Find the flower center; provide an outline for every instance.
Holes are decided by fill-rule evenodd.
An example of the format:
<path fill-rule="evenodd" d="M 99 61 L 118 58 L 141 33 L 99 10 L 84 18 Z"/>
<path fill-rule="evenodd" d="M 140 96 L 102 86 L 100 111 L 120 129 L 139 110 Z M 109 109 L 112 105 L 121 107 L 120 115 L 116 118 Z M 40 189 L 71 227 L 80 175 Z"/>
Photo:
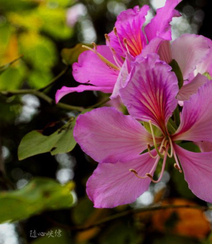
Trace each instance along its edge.
<path fill-rule="evenodd" d="M 181 167 L 180 167 L 178 159 L 174 149 L 171 137 L 168 135 L 161 138 L 161 143 L 159 147 L 158 146 L 153 129 L 151 121 L 149 121 L 149 124 L 153 142 L 153 145 L 157 153 L 155 156 L 152 154 L 150 144 L 147 145 L 148 152 L 151 157 L 156 159 L 150 171 L 145 174 L 145 176 L 140 176 L 135 169 L 129 169 L 129 171 L 135 174 L 135 176 L 141 179 L 144 179 L 148 177 L 150 178 L 152 182 L 156 183 L 160 181 L 162 178 L 164 172 L 167 159 L 167 157 L 171 158 L 174 157 L 175 163 L 174 162 L 174 166 L 181 174 L 182 172 Z M 156 180 L 153 179 L 153 174 L 155 170 L 156 169 L 160 159 L 163 159 L 161 171 L 158 179 Z"/>

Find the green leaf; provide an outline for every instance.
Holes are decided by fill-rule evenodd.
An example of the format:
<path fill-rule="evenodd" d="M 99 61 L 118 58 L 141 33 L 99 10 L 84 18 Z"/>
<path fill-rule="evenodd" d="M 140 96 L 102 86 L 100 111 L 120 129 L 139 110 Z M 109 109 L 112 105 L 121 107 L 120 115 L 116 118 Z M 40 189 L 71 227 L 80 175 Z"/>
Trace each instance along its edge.
<path fill-rule="evenodd" d="M 71 37 L 73 33 L 73 29 L 70 28 L 66 23 L 66 12 L 67 10 L 61 7 L 54 8 L 50 8 L 46 5 L 43 5 L 39 7 L 37 12 L 35 13 L 42 19 L 42 23 L 41 30 L 44 32 L 57 39 L 67 39 Z M 58 4 L 55 2 L 51 2 L 51 4 L 56 6 Z"/>
<path fill-rule="evenodd" d="M 21 65 L 14 67 L 13 66 L 8 69 L 5 70 L 3 74 L 3 71 L 0 77 L 0 90 L 6 91 L 9 90 L 14 90 L 18 89 L 22 86 L 24 78 L 26 75 L 28 71 L 27 72 L 27 67 L 22 63 Z"/>
<path fill-rule="evenodd" d="M 161 130 L 157 127 L 153 125 L 152 124 L 153 131 L 155 136 L 161 136 Z M 150 124 L 147 122 L 142 122 L 143 125 L 148 132 L 151 133 Z"/>
<path fill-rule="evenodd" d="M 212 80 L 212 79 L 211 75 L 207 72 L 206 72 L 202 75 L 206 76 L 209 80 Z"/>
<path fill-rule="evenodd" d="M 29 73 L 28 80 L 28 85 L 29 83 L 30 87 L 32 87 L 36 89 L 38 89 L 47 85 L 48 85 L 50 80 L 52 80 L 53 77 L 51 72 L 49 71 L 41 70 L 43 71 L 39 70 L 33 69 L 35 70 L 33 70 Z"/>
<path fill-rule="evenodd" d="M 43 135 L 37 131 L 33 131 L 24 136 L 19 146 L 18 151 L 18 156 L 19 160 L 22 160 L 31 156 L 33 156 L 39 154 L 49 152 L 53 155 L 57 155 L 56 154 L 69 152 L 75 147 L 76 143 L 73 136 L 73 129 L 75 124 L 75 120 L 71 119 L 69 122 L 58 130 L 49 136 L 47 136 Z"/>
<path fill-rule="evenodd" d="M 173 59 L 169 64 L 172 68 L 172 71 L 175 72 L 176 75 L 178 79 L 178 85 L 180 89 L 182 87 L 184 82 L 182 73 L 180 68 L 177 62 L 175 62 L 177 61 Z"/>
<path fill-rule="evenodd" d="M 77 44 L 75 47 L 71 48 L 65 48 L 61 51 L 62 61 L 67 65 L 71 65 L 78 60 L 78 56 L 84 51 L 86 51 L 86 48 L 82 47 L 84 45 L 82 44 Z M 91 45 L 86 45 L 89 46 Z"/>
<path fill-rule="evenodd" d="M 9 192 L 0 192 L 0 223 L 8 221 L 15 221 L 27 218 L 31 216 L 42 212 L 48 210 L 66 208 L 72 207 L 73 203 L 73 197 L 70 192 L 74 186 L 72 182 L 70 182 L 63 186 L 51 179 L 45 178 L 35 178 L 21 190 L 17 190 Z"/>
<path fill-rule="evenodd" d="M 15 62 L 21 58 L 23 56 L 21 56 L 16 59 L 2 66 L 0 66 L 0 75 L 5 71 Z"/>
<path fill-rule="evenodd" d="M 37 32 L 30 31 L 30 32 L 20 34 L 19 38 L 20 48 L 21 53 L 23 53 L 25 61 L 26 61 L 32 65 L 33 69 L 39 70 L 43 72 L 47 72 L 48 71 L 56 64 L 57 60 L 57 52 L 55 43 L 51 41 L 51 39 L 47 37 L 39 35 Z"/>
<path fill-rule="evenodd" d="M 180 146 L 185 149 L 189 151 L 196 152 L 201 152 L 198 146 L 192 142 L 182 142 L 184 143 L 180 143 Z"/>

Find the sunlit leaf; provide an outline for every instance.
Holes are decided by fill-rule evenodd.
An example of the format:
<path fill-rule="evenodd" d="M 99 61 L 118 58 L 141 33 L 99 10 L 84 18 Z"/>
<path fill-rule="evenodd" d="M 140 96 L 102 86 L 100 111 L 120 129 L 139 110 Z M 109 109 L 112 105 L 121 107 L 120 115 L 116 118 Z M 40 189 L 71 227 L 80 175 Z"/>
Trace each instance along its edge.
<path fill-rule="evenodd" d="M 66 25 L 66 10 L 63 8 L 50 8 L 44 5 L 43 5 L 38 8 L 37 16 L 38 14 L 42 20 L 41 32 L 42 31 L 43 31 L 53 37 L 62 39 L 66 39 L 71 37 L 73 33 L 72 29 Z"/>
<path fill-rule="evenodd" d="M 14 221 L 24 219 L 36 214 L 41 213 L 42 211 L 54 209 L 68 208 L 72 206 L 73 202 L 73 197 L 70 191 L 73 190 L 73 184 L 68 184 L 63 186 L 51 179 L 45 178 L 35 178 L 22 189 L 9 192 L 0 192 L 0 223 L 8 221 Z"/>
<path fill-rule="evenodd" d="M 75 47 L 71 48 L 64 48 L 61 53 L 62 58 L 63 62 L 67 65 L 71 65 L 78 60 L 78 57 L 82 52 L 88 50 L 81 46 L 84 44 L 77 44 Z"/>
<path fill-rule="evenodd" d="M 27 33 L 24 33 L 20 35 L 20 43 L 21 53 L 23 53 L 24 57 L 24 59 L 32 65 L 35 69 L 43 71 L 49 71 L 49 70 L 55 63 L 57 59 L 56 50 L 56 48 L 54 44 L 51 40 L 46 37 L 42 36 L 35 32 L 31 32 Z"/>
<path fill-rule="evenodd" d="M 16 59 L 11 61 L 11 62 L 8 63 L 2 66 L 0 66 L 0 75 L 5 71 L 14 63 L 22 57 L 20 57 Z"/>
<path fill-rule="evenodd" d="M 44 0 L 44 2 L 45 2 L 50 6 L 53 8 L 53 7 L 57 8 L 56 7 L 60 6 L 64 7 L 69 6 L 72 4 L 73 4 L 73 0 Z"/>
<path fill-rule="evenodd" d="M 61 153 L 65 153 L 70 151 L 75 147 L 76 143 L 73 136 L 73 130 L 75 122 L 75 120 L 70 120 L 68 123 L 58 130 L 49 136 L 42 135 L 41 133 L 37 131 L 33 131 L 24 136 L 19 146 L 18 151 L 18 156 L 19 160 L 22 160 L 31 156 L 32 156 L 43 153 L 49 152 L 53 155 L 55 155 Z"/>
<path fill-rule="evenodd" d="M 4 19 L 4 23 L 1 24 L 0 29 L 0 37 L 1 35 L 0 42 L 0 47 L 1 45 L 0 51 L 0 55 L 1 59 L 0 61 L 0 65 L 2 65 L 8 62 L 5 62 L 4 58 L 5 52 L 8 46 L 12 35 L 13 35 L 11 26 L 7 23 L 6 18 Z M 12 58 L 10 61 L 13 60 Z"/>
<path fill-rule="evenodd" d="M 26 76 L 27 72 L 27 70 L 24 64 L 20 64 L 20 65 L 13 67 L 15 66 L 10 67 L 9 69 L 5 69 L 5 70 L 0 76 L 0 90 L 13 90 L 17 89 L 21 87 L 23 82 L 23 78 Z"/>
<path fill-rule="evenodd" d="M 36 6 L 35 1 L 32 0 L 32 1 L 13 0 L 1 0 L 1 10 L 6 11 L 15 11 L 13 10 L 17 11 L 26 9 Z"/>
<path fill-rule="evenodd" d="M 33 70 L 29 73 L 28 80 L 28 84 L 33 88 L 38 89 L 47 85 L 51 81 L 53 77 L 51 72 L 50 71 L 40 70 Z"/>
<path fill-rule="evenodd" d="M 18 27 L 28 31 L 37 31 L 41 28 L 42 24 L 42 20 L 36 13 L 36 11 L 25 11 L 21 12 L 12 12 L 8 14 L 8 18 L 11 23 L 12 24 Z"/>
<path fill-rule="evenodd" d="M 189 236 L 195 238 L 205 238 L 210 231 L 210 224 L 204 215 L 201 209 L 184 208 L 174 209 L 170 208 L 170 209 L 163 210 L 155 212 L 152 216 L 152 224 L 154 229 L 160 232 L 165 233 L 171 233 L 180 235 L 185 236 Z M 191 206 L 196 204 L 188 200 L 180 199 L 173 199 L 171 200 L 164 201 L 162 205 L 172 204 L 173 205 L 187 205 Z"/>

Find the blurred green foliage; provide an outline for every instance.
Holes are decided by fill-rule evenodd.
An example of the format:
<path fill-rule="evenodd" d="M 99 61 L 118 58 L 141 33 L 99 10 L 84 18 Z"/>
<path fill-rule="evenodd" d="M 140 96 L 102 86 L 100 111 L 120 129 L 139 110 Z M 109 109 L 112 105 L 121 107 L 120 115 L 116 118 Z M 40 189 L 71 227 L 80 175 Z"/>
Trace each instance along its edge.
<path fill-rule="evenodd" d="M 0 78 L 0 90 L 19 89 L 25 81 L 29 87 L 36 88 L 40 88 L 48 83 L 53 78 L 52 69 L 58 62 L 58 53 L 55 41 L 64 40 L 70 38 L 73 34 L 73 30 L 66 25 L 66 8 L 72 4 L 72 0 L 66 0 L 24 1 L 20 0 L 14 1 L 6 1 L 1 0 L 0 12 L 4 13 L 1 17 L 0 26 L 0 44 L 1 48 L 0 53 L 0 66 L 15 59 L 19 56 L 24 55 L 21 61 L 15 63 L 10 71 L 5 72 Z M 8 85 L 8 80 L 12 85 L 12 87 Z"/>
<path fill-rule="evenodd" d="M 73 197 L 70 192 L 73 188 L 73 184 L 69 183 L 66 185 L 62 186 L 56 182 L 50 179 L 44 178 L 34 178 L 28 185 L 23 188 L 19 190 L 8 192 L 0 192 L 0 203 L 1 207 L 0 212 L 0 223 L 11 221 L 15 221 L 24 219 L 47 210 L 52 209 L 68 208 L 72 207 L 73 203 Z"/>

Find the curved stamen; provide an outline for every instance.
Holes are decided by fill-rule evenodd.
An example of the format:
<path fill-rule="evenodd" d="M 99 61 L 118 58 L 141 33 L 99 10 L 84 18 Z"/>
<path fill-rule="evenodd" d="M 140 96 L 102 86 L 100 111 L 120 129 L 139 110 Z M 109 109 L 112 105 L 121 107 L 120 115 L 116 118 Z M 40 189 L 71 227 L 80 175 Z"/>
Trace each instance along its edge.
<path fill-rule="evenodd" d="M 110 43 L 110 39 L 108 34 L 106 34 L 108 33 L 104 34 L 106 41 L 108 41 L 108 43 Z"/>
<path fill-rule="evenodd" d="M 97 51 L 97 46 L 95 42 L 90 43 L 92 44 L 95 51 Z"/>
<path fill-rule="evenodd" d="M 82 47 L 87 49 L 93 52 L 98 55 L 99 58 L 106 64 L 110 67 L 114 69 L 119 71 L 120 69 L 120 68 L 116 66 L 116 65 L 112 63 L 104 57 L 98 52 L 97 51 L 97 45 L 94 43 L 92 43 L 94 47 L 94 49 L 91 48 L 85 45 L 82 45 Z"/>
<path fill-rule="evenodd" d="M 167 156 L 168 148 L 167 146 L 163 161 L 162 167 L 159 178 L 157 179 L 159 180 L 154 180 L 152 174 L 151 175 L 152 171 L 151 173 L 147 173 L 146 176 L 148 176 L 151 180 L 152 182 L 157 183 L 160 181 L 163 175 L 165 168 Z"/>
<path fill-rule="evenodd" d="M 147 144 L 147 147 L 149 155 L 153 158 L 157 158 L 158 155 L 154 155 L 156 156 L 152 155 L 151 150 L 150 144 Z"/>
<path fill-rule="evenodd" d="M 158 155 L 162 158 L 164 157 L 164 155 L 160 153 L 160 152 L 157 145 L 154 133 L 152 125 L 151 120 L 149 120 L 149 123 L 152 136 L 153 140 L 153 144 L 156 151 Z"/>
<path fill-rule="evenodd" d="M 147 178 L 147 174 L 151 174 L 152 174 L 152 173 L 155 169 L 160 159 L 161 158 L 157 156 L 159 155 L 156 155 L 157 157 L 154 163 L 154 164 L 149 172 L 150 173 L 148 173 L 147 172 L 145 176 L 139 176 L 137 171 L 134 169 L 129 169 L 129 171 L 135 174 L 135 176 L 141 179 L 143 179 Z"/>
<path fill-rule="evenodd" d="M 134 169 L 129 169 L 129 171 L 135 174 L 135 176 L 141 179 L 143 179 L 147 178 L 147 176 L 143 176 L 143 177 L 138 175 L 137 171 Z"/>
<path fill-rule="evenodd" d="M 182 169 L 181 168 L 178 160 L 176 154 L 174 150 L 173 152 L 174 157 L 176 164 L 175 162 L 174 167 L 181 173 L 182 173 Z"/>
<path fill-rule="evenodd" d="M 170 149 L 170 155 L 169 152 L 167 154 L 169 158 L 172 158 L 174 149 L 173 146 L 173 145 L 172 141 L 170 137 L 168 137 Z"/>

